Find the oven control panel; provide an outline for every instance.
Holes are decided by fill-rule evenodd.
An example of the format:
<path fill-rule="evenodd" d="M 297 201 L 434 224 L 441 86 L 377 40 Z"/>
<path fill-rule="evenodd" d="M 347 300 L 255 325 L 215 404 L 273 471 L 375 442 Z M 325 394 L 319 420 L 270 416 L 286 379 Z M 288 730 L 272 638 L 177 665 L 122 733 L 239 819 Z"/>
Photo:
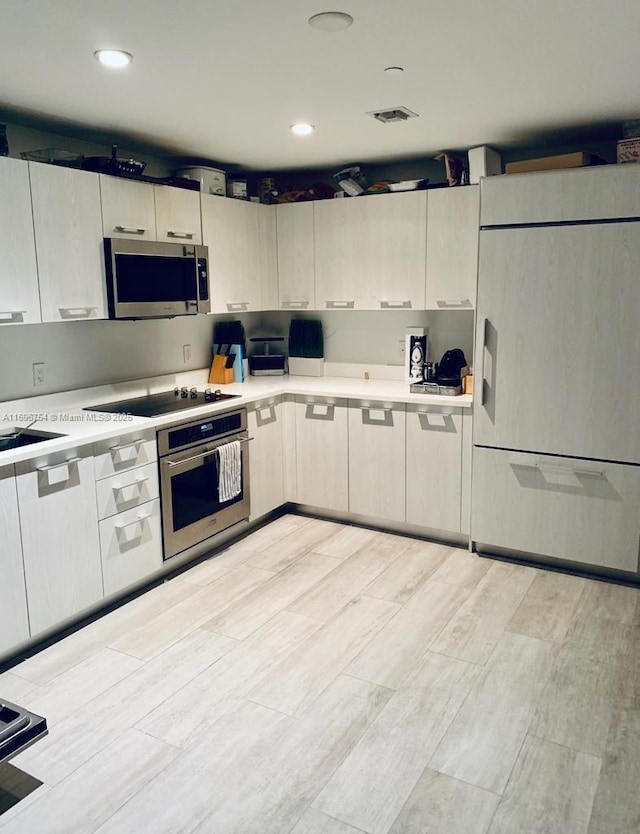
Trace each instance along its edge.
<path fill-rule="evenodd" d="M 161 456 L 165 454 L 190 447 L 196 444 L 244 431 L 247 425 L 246 409 L 238 409 L 177 426 L 173 428 L 164 429 L 158 432 L 159 452 Z"/>

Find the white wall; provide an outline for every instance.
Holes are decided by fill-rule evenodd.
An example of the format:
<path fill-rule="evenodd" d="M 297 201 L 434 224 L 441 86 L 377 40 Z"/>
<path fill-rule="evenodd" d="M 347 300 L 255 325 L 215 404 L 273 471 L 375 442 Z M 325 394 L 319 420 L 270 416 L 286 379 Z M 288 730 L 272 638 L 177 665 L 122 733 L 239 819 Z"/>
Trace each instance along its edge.
<path fill-rule="evenodd" d="M 213 323 L 213 318 L 208 316 L 186 316 L 167 320 L 67 322 L 27 325 L 6 325 L 0 328 L 0 400 L 8 400 L 120 381 L 128 380 L 205 367 L 210 363 Z M 33 362 L 45 362 L 45 384 L 36 388 L 33 384 Z M 183 347 L 186 343 L 192 345 L 192 357 L 189 363 L 183 362 Z"/>

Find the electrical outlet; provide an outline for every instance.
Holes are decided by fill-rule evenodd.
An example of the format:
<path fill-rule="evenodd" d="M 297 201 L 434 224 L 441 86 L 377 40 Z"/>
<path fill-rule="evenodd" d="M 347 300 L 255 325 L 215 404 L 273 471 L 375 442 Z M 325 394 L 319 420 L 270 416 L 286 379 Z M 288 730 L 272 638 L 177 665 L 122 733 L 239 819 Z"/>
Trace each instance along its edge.
<path fill-rule="evenodd" d="M 183 347 L 183 360 L 185 364 L 191 361 L 192 353 L 192 348 L 190 344 L 184 344 Z"/>
<path fill-rule="evenodd" d="M 33 373 L 33 383 L 34 387 L 42 386 L 45 382 L 45 362 L 39 362 L 37 363 L 33 363 L 32 367 Z"/>

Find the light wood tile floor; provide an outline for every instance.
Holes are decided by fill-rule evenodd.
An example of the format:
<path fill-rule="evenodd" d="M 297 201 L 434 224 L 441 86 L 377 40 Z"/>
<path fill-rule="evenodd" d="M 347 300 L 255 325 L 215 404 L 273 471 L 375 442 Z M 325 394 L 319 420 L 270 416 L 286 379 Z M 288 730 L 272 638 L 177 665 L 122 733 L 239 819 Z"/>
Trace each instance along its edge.
<path fill-rule="evenodd" d="M 178 834 L 627 834 L 640 832 L 640 591 L 480 558 L 463 550 L 290 514 L 272 522 L 231 547 L 0 675 L 0 694 L 48 717 L 51 734 L 11 762 L 45 783 L 0 818 L 0 834 Z"/>

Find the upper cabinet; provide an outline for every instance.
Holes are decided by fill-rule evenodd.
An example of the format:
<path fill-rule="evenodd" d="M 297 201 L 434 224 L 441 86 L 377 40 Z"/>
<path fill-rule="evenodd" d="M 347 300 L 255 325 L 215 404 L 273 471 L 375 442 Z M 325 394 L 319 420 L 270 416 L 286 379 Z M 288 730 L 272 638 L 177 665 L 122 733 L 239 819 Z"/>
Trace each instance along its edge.
<path fill-rule="evenodd" d="M 304 202 L 302 203 L 282 204 L 276 206 L 277 235 L 277 251 L 279 310 L 305 310 L 314 308 L 314 202 Z"/>
<path fill-rule="evenodd" d="M 229 312 L 237 313 L 273 308 L 277 301 L 277 275 L 275 237 L 275 217 L 271 207 L 241 200 L 229 199 L 213 195 L 201 194 L 203 244 L 209 247 L 209 266 L 211 277 L 213 313 Z"/>
<path fill-rule="evenodd" d="M 463 187 L 429 190 L 426 261 L 426 309 L 469 309 L 475 306 L 477 277 L 480 190 L 476 185 Z"/>
<path fill-rule="evenodd" d="M 316 309 L 407 309 L 424 307 L 427 206 L 427 191 L 412 192 L 318 201 L 314 207 Z"/>
<path fill-rule="evenodd" d="M 99 180 L 98 174 L 39 163 L 29 163 L 42 318 L 44 322 L 107 317 L 104 269 L 102 221 Z"/>
<path fill-rule="evenodd" d="M 481 185 L 482 195 L 481 226 L 507 225 L 639 217 L 640 213 L 640 165 L 609 165 L 549 172 L 484 178 Z"/>
<path fill-rule="evenodd" d="M 200 208 L 200 192 L 167 186 L 158 185 L 153 187 L 155 194 L 155 216 L 157 240 L 169 242 L 188 242 L 196 244 L 202 244 Z"/>
<path fill-rule="evenodd" d="M 0 324 L 23 323 L 35 323 L 41 321 L 32 211 L 28 167 L 26 163 L 19 160 L 0 157 L 0 188 L 2 195 L 0 202 Z"/>
<path fill-rule="evenodd" d="M 147 239 L 157 241 L 198 244 L 202 243 L 199 192 L 161 185 L 154 185 L 101 174 L 101 188 L 104 237 Z"/>
<path fill-rule="evenodd" d="M 107 175 L 100 175 L 100 185 L 102 204 L 102 217 L 104 237 L 149 239 L 156 240 L 156 228 L 154 187 L 144 183 Z"/>

